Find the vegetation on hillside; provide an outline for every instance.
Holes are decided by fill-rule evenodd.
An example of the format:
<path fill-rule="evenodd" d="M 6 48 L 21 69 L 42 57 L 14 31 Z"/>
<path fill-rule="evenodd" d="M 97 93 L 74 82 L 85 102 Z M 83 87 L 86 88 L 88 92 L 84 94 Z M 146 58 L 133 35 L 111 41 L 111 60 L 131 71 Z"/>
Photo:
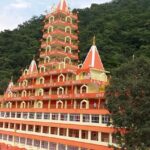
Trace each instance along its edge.
<path fill-rule="evenodd" d="M 116 135 L 117 140 L 121 145 L 122 149 L 133 150 L 149 150 L 150 148 L 150 142 L 149 138 L 150 132 L 150 97 L 150 61 L 149 59 L 144 57 L 140 57 L 134 61 L 131 61 L 122 65 L 118 69 L 114 70 L 112 74 L 113 78 L 111 78 L 110 84 L 107 88 L 106 93 L 107 106 L 109 110 L 111 113 L 111 115 L 113 122 L 112 121 L 113 126 L 117 127 L 117 129 L 124 129 L 126 130 L 126 134 L 120 134 L 119 131 Z"/>
<path fill-rule="evenodd" d="M 96 4 L 92 4 L 91 8 L 82 9 L 78 9 L 79 13 L 79 17 L 80 21 L 79 26 L 80 36 L 79 34 L 80 42 L 80 49 L 81 51 L 80 56 L 83 61 L 92 43 L 92 39 L 93 35 L 96 35 L 97 42 L 96 43 L 105 66 L 106 70 L 110 70 L 119 66 L 123 63 L 132 58 L 133 53 L 136 57 L 142 55 L 150 57 L 150 17 L 150 0 L 115 0 L 110 3 L 102 4 L 100 5 Z M 34 17 L 30 20 L 26 22 L 22 25 L 19 25 L 18 28 L 12 31 L 7 30 L 0 33 L 0 90 L 1 95 L 8 84 L 8 82 L 13 74 L 15 80 L 19 77 L 22 68 L 24 68 L 29 65 L 32 58 L 34 54 L 38 55 L 40 44 L 40 40 L 42 36 L 42 32 L 41 32 L 43 25 L 43 16 L 38 17 Z"/>

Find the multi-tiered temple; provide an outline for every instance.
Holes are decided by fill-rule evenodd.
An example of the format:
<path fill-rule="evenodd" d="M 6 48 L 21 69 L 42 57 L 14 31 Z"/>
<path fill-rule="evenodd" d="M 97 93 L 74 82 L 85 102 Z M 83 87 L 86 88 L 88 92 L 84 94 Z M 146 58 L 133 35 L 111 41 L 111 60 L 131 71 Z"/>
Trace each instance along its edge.
<path fill-rule="evenodd" d="M 83 64 L 78 64 L 79 61 L 78 56 L 79 49 L 78 48 L 78 15 L 69 11 L 66 0 L 61 0 L 58 7 L 45 17 L 45 23 L 43 31 L 43 39 L 42 39 L 40 56 L 38 66 L 35 59 L 34 61 L 33 59 L 28 69 L 25 69 L 16 84 L 11 81 L 4 95 L 0 100 L 0 146 L 4 148 L 4 144 L 9 148 L 8 144 L 17 149 L 23 148 L 27 150 L 111 150 L 107 145 L 112 145 L 115 141 L 112 135 L 114 131 L 113 127 L 108 127 L 107 124 L 110 120 L 109 113 L 105 108 L 105 104 L 104 93 L 105 87 L 108 83 L 107 76 L 102 63 L 96 46 L 94 41 Z"/>

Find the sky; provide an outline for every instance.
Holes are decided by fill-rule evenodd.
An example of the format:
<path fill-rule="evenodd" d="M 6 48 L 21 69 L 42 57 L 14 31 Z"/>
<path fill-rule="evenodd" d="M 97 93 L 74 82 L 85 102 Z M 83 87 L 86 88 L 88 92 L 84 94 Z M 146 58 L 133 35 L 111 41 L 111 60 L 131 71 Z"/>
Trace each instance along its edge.
<path fill-rule="evenodd" d="M 58 4 L 60 0 L 0 0 L 0 31 L 2 31 L 6 29 L 10 29 L 11 30 L 17 27 L 19 23 L 20 24 L 28 20 L 33 16 L 39 16 L 40 14 L 44 14 L 46 10 L 49 11 L 50 11 L 53 6 Z M 99 4 L 109 2 L 112 0 L 68 0 L 69 7 L 72 9 L 75 8 L 83 8 L 90 7 L 92 3 L 96 3 Z"/>

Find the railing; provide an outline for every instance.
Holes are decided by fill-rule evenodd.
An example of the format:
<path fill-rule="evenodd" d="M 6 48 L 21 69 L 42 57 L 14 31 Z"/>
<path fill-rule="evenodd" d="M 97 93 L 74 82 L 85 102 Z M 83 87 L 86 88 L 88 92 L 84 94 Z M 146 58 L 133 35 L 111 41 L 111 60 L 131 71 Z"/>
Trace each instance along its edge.
<path fill-rule="evenodd" d="M 78 36 L 65 32 L 58 29 L 56 30 L 55 30 L 49 33 L 45 33 L 43 34 L 43 38 L 47 38 L 49 35 L 56 34 L 62 34 L 64 36 L 70 36 L 72 38 L 77 40 L 78 38 Z"/>
<path fill-rule="evenodd" d="M 13 101 L 17 101 L 15 100 L 20 101 L 35 100 L 50 100 L 48 99 L 54 100 L 63 99 L 61 100 L 66 99 L 66 100 L 69 99 L 81 99 L 96 98 L 104 98 L 104 92 L 100 92 L 102 93 L 91 93 L 77 94 L 73 94 L 57 95 L 50 95 L 46 94 L 48 95 L 38 96 L 34 96 L 30 95 L 32 96 L 20 97 L 4 97 L 0 99 L 0 100 L 11 101 L 9 100 Z"/>
<path fill-rule="evenodd" d="M 23 90 L 28 89 L 39 88 L 43 88 L 56 87 L 60 87 L 65 85 L 66 86 L 70 85 L 70 86 L 74 85 L 78 85 L 90 83 L 94 83 L 93 82 L 98 84 L 101 85 L 106 85 L 106 83 L 104 82 L 90 79 L 86 79 L 84 80 L 77 80 L 69 81 L 59 82 L 61 81 L 57 82 L 59 81 L 49 83 L 41 84 L 33 84 L 26 86 L 14 86 L 12 89 L 12 91 Z M 78 94 L 80 94 L 79 92 Z"/>
<path fill-rule="evenodd" d="M 40 55 L 41 57 L 50 55 L 54 55 L 58 56 L 58 54 L 61 55 L 67 56 L 73 59 L 78 59 L 78 55 L 70 54 L 72 53 L 67 53 L 63 51 L 57 50 L 53 50 L 49 52 L 41 52 Z"/>
<path fill-rule="evenodd" d="M 78 46 L 68 43 L 58 40 L 54 40 L 54 41 L 48 43 L 44 42 L 42 42 L 41 47 L 42 48 L 44 48 L 49 45 L 58 44 L 65 46 L 69 46 L 74 49 L 78 49 Z"/>

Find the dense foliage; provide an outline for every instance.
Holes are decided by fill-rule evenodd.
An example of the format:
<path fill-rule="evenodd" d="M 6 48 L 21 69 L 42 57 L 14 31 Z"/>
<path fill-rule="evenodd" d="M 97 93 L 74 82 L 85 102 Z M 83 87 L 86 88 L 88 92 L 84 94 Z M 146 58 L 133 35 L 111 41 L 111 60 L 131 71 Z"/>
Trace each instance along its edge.
<path fill-rule="evenodd" d="M 107 106 L 111 113 L 113 121 L 113 125 L 118 128 L 126 128 L 126 134 L 117 134 L 117 138 L 122 147 L 122 149 L 133 150 L 146 150 L 150 149 L 150 142 L 149 138 L 150 132 L 150 97 L 150 60 L 143 57 L 139 58 L 138 57 L 135 61 L 131 61 L 127 63 L 126 63 L 117 69 L 113 71 L 112 76 L 113 74 L 113 77 L 110 82 L 110 84 L 107 88 L 106 94 Z"/>
<path fill-rule="evenodd" d="M 80 42 L 80 49 L 81 51 L 80 56 L 83 61 L 91 45 L 93 36 L 95 33 L 97 40 L 97 46 L 99 50 L 106 69 L 109 70 L 114 68 L 125 62 L 129 59 L 131 59 L 133 54 L 136 56 L 143 55 L 150 57 L 150 19 L 150 0 L 115 0 L 110 3 L 98 5 L 99 4 L 94 4 L 89 8 L 83 9 L 79 9 L 79 17 L 80 21 L 79 25 L 80 35 L 79 34 Z M 34 17 L 30 20 L 21 25 L 16 29 L 12 31 L 8 30 L 0 33 L 0 89 L 0 93 L 2 93 L 11 77 L 13 75 L 16 80 L 18 77 L 21 69 L 26 67 L 30 62 L 34 54 L 38 53 L 39 46 L 40 44 L 39 39 L 43 36 L 41 31 L 43 24 L 42 25 L 43 16 L 39 17 Z"/>

